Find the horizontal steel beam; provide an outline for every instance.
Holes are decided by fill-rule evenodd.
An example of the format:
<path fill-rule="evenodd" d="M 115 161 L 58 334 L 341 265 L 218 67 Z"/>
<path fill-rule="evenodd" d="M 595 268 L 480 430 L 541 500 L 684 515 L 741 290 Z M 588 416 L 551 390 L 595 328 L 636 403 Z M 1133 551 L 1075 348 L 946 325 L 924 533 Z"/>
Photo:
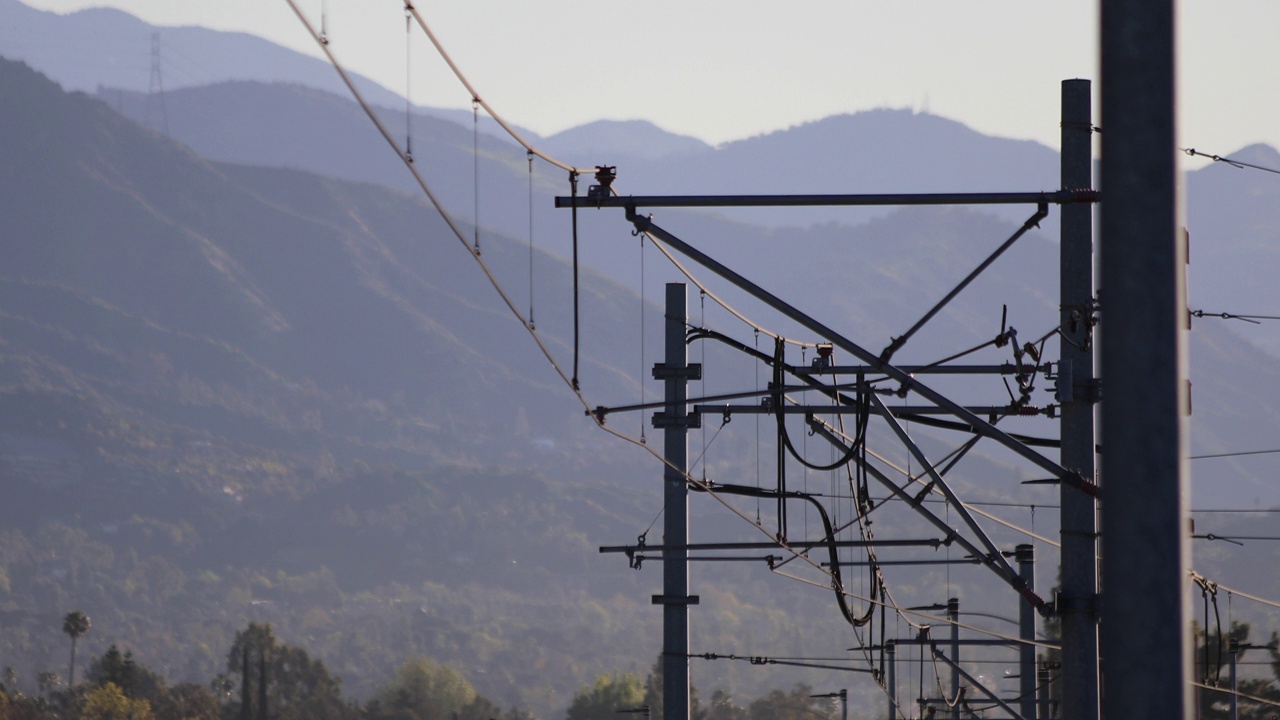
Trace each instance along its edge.
<path fill-rule="evenodd" d="M 603 546 L 599 548 L 599 553 L 622 553 L 711 550 L 740 550 L 773 549 L 784 546 L 776 542 L 728 542 L 726 543 L 703 543 L 683 545 L 645 545 Z M 785 547 L 796 549 L 808 549 L 834 546 L 844 548 L 871 547 L 940 547 L 947 544 L 946 540 L 938 539 L 879 539 L 867 541 L 802 541 L 788 542 Z"/>
<path fill-rule="evenodd" d="M 814 415 L 856 414 L 859 410 L 858 406 L 842 405 L 785 405 L 781 409 L 759 405 L 732 405 L 696 404 L 693 412 L 710 415 L 721 414 L 759 414 Z M 1043 409 L 1035 406 L 1027 406 L 1016 408 L 1005 406 L 965 406 L 966 411 L 983 416 L 1004 416 L 1008 415 L 1031 416 L 1042 414 Z M 914 405 L 912 406 L 886 406 L 890 413 L 896 417 L 918 415 L 949 415 L 954 413 L 950 410 L 933 405 Z M 868 411 L 876 415 L 884 414 L 875 407 Z"/>
<path fill-rule="evenodd" d="M 615 208 L 664 207 L 772 207 L 970 205 L 1062 204 L 1099 202 L 1099 192 L 1092 190 L 1060 190 L 1044 192 L 893 194 L 750 195 L 661 196 L 555 197 L 555 207 Z"/>
<path fill-rule="evenodd" d="M 969 375 L 976 374 L 1013 375 L 1019 372 L 1018 366 L 1012 363 L 989 365 L 924 365 L 920 366 L 902 365 L 896 366 L 903 372 L 910 374 Z M 791 372 L 796 375 L 849 375 L 854 374 L 875 375 L 882 374 L 876 367 L 865 365 L 834 365 L 823 367 L 800 367 Z M 1052 372 L 1052 363 L 1044 363 L 1036 365 L 1023 365 L 1021 372 Z"/>

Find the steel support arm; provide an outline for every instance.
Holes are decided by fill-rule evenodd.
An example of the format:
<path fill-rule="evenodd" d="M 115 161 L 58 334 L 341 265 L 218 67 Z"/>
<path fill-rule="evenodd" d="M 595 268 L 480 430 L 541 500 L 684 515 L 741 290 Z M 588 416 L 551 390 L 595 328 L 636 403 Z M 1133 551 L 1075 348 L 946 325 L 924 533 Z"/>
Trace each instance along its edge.
<path fill-rule="evenodd" d="M 968 683 L 1009 713 L 1014 720 L 1026 720 L 1022 715 L 962 668 L 959 664 L 954 662 L 938 649 L 936 643 L 931 647 L 934 658 L 943 660 L 961 675 Z"/>
<path fill-rule="evenodd" d="M 946 409 L 980 434 L 990 438 L 1058 478 L 1064 483 L 1092 495 L 1098 495 L 1098 488 L 1092 481 L 1066 469 L 1020 442 L 890 363 L 882 361 L 879 357 L 767 291 L 723 264 L 652 222 L 649 218 L 637 214 L 634 207 L 628 206 L 627 218 L 639 232 L 646 232 L 720 276 L 777 311 L 901 384 L 905 388 Z"/>
<path fill-rule="evenodd" d="M 1025 599 L 1039 610 L 1045 611 L 1045 602 L 1032 590 L 989 538 L 925 455 L 893 416 L 888 413 L 881 400 L 876 395 L 871 395 L 871 400 L 878 407 L 895 434 L 926 471 L 931 480 L 931 484 L 939 489 L 960 517 L 985 547 L 991 560 L 990 566 L 1021 594 Z"/>
<path fill-rule="evenodd" d="M 583 207 L 598 208 L 674 207 L 678 208 L 711 207 L 899 206 L 928 205 L 950 205 L 1065 204 L 1098 202 L 1098 191 L 1085 189 L 1044 192 L 968 193 L 904 194 L 829 194 L 807 195 L 731 195 L 709 196 L 647 196 L 555 197 L 555 208 Z"/>
<path fill-rule="evenodd" d="M 993 558 L 989 550 L 984 550 L 959 533 L 936 514 L 929 510 L 913 495 L 893 481 L 880 470 L 869 462 L 865 462 L 855 454 L 853 461 L 879 482 L 897 498 L 904 501 L 918 513 L 982 563 L 993 570 L 998 576 L 1021 594 L 1025 592 L 1025 585 L 1017 575 L 1010 575 L 1002 554 L 997 551 Z M 810 426 L 821 436 L 842 452 L 848 449 L 843 440 L 835 435 L 826 424 L 815 419 L 810 421 Z M 1041 601 L 1036 608 L 1043 613 L 1047 610 L 1047 606 Z"/>

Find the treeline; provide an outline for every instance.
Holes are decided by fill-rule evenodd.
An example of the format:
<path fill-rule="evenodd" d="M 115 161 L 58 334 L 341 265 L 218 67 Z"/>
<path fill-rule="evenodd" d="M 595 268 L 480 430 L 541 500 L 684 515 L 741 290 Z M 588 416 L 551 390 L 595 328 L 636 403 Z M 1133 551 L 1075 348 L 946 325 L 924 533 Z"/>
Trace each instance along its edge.
<path fill-rule="evenodd" d="M 829 695 L 815 695 L 811 686 L 798 682 L 790 691 L 775 689 L 745 704 L 739 704 L 728 691 L 721 689 L 714 691 L 709 701 L 703 701 L 697 688 L 690 687 L 690 720 L 835 720 L 839 712 Z M 663 720 L 663 699 L 661 661 L 661 657 L 643 681 L 633 674 L 598 675 L 592 683 L 578 691 L 566 713 L 566 720 L 616 720 L 627 715 L 639 720 Z"/>
<path fill-rule="evenodd" d="M 226 668 L 204 684 L 186 682 L 170 685 L 163 676 L 114 645 L 87 663 L 82 682 L 76 682 L 78 640 L 90 632 L 91 622 L 83 612 L 73 611 L 64 618 L 63 629 L 71 641 L 67 681 L 50 669 L 37 673 L 34 689 L 23 684 L 12 666 L 5 667 L 0 685 L 0 720 L 332 720 L 539 720 L 533 712 L 515 707 L 505 709 L 479 693 L 458 670 L 424 657 L 404 661 L 393 678 L 365 703 L 355 701 L 343 695 L 341 679 L 304 649 L 281 641 L 270 625 L 253 623 L 238 632 L 226 656 Z M 645 720 L 663 720 L 661 659 L 642 682 L 634 673 L 599 675 L 575 694 L 564 720 L 615 720 L 619 714 L 638 714 Z M 691 693 L 691 720 L 835 720 L 835 709 L 828 699 L 814 696 L 810 686 L 798 683 L 789 691 L 775 690 L 740 706 L 725 689 L 714 691 L 709 702 L 702 701 L 696 688 Z"/>
<path fill-rule="evenodd" d="M 74 683 L 76 639 L 88 632 L 81 613 L 70 613 L 63 627 L 73 641 L 67 684 L 56 672 L 45 670 L 37 675 L 35 688 L 25 688 L 13 667 L 6 667 L 0 690 L 0 720 L 46 720 L 73 718 L 84 720 L 375 720 L 537 720 L 531 713 L 515 708 L 505 710 L 478 693 L 462 673 L 424 657 L 404 662 L 394 678 L 381 687 L 375 697 L 362 704 L 343 697 L 341 680 L 303 649 L 281 642 L 269 625 L 252 623 L 238 633 L 227 654 L 226 672 L 216 674 L 207 684 L 183 683 L 171 685 L 159 674 L 113 644 L 102 656 L 91 659 L 82 683 Z"/>

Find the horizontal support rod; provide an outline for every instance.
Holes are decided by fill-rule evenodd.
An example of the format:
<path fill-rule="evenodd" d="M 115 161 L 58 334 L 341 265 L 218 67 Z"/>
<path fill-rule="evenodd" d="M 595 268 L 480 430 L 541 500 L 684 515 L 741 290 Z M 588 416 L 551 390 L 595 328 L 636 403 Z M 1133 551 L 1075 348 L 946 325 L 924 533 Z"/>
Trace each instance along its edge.
<path fill-rule="evenodd" d="M 868 381 L 827 385 L 787 385 L 780 389 L 766 389 L 717 394 L 688 399 L 689 404 L 703 402 L 771 396 L 780 393 L 841 391 L 868 387 Z M 900 370 L 909 374 L 966 375 L 1013 375 L 1018 373 L 1018 367 L 1011 363 L 996 365 L 938 366 L 898 366 Z M 825 368 L 798 368 L 788 371 L 797 376 L 832 375 L 878 375 L 888 377 L 872 366 L 859 365 L 855 366 L 832 366 Z M 593 409 L 584 411 L 585 415 L 601 417 L 620 412 L 666 408 L 666 401 L 616 406 L 598 406 Z M 1049 373 L 1052 369 L 1050 362 L 1040 365 L 1023 367 L 1023 372 L 1038 373 Z"/>
<path fill-rule="evenodd" d="M 1099 192 L 1087 190 L 1062 190 L 1047 192 L 862 194 L 772 195 L 644 196 L 574 197 L 556 196 L 555 208 L 583 207 L 606 208 L 674 207 L 678 208 L 711 207 L 900 206 L 923 205 L 1005 205 L 1049 203 L 1054 204 L 1093 203 L 1099 200 Z"/>
<path fill-rule="evenodd" d="M 784 394 L 797 392 L 854 390 L 861 386 L 857 383 L 843 383 L 829 386 L 821 385 L 816 387 L 812 385 L 788 385 L 778 389 L 754 390 L 703 396 L 688 399 L 686 403 L 693 404 L 703 402 L 771 396 L 780 393 Z M 614 413 L 641 410 L 665 408 L 668 403 L 664 401 L 611 407 L 599 406 L 591 410 L 584 411 L 584 414 L 599 417 L 603 417 Z"/>
<path fill-rule="evenodd" d="M 1019 372 L 1019 367 L 1011 362 L 993 365 L 924 365 L 920 366 L 898 365 L 898 369 L 908 374 L 969 375 L 974 374 L 1013 375 Z M 875 375 L 880 373 L 877 368 L 867 365 L 834 365 L 825 367 L 796 368 L 792 373 L 796 375 L 839 375 L 856 374 Z M 1044 363 L 1037 365 L 1024 365 L 1021 371 L 1029 373 L 1052 372 L 1052 363 Z"/>
<path fill-rule="evenodd" d="M 722 405 L 698 404 L 693 407 L 695 412 L 705 414 L 775 414 L 779 412 L 785 415 L 820 415 L 855 414 L 860 410 L 856 406 L 808 405 L 788 405 L 781 408 L 766 407 L 759 405 Z M 972 413 L 985 416 L 1017 415 L 1028 416 L 1041 414 L 1042 409 L 1034 406 L 1027 406 L 1016 408 L 1005 406 L 964 406 L 966 410 Z M 951 410 L 932 405 L 886 407 L 892 415 L 900 417 L 906 415 L 950 415 L 954 414 Z M 868 411 L 877 415 L 882 414 L 876 407 Z"/>
<path fill-rule="evenodd" d="M 933 638 L 910 638 L 908 639 L 896 639 L 891 642 L 897 645 L 919 645 L 932 646 L 941 642 L 948 644 L 955 644 L 971 646 L 1018 646 L 1024 643 L 1014 639 L 1007 640 L 995 639 L 965 639 L 940 641 Z M 1039 643 L 1043 646 L 1052 646 L 1047 643 Z"/>
<path fill-rule="evenodd" d="M 680 546 L 652 545 L 603 546 L 599 548 L 599 553 L 621 553 L 712 550 L 743 550 L 770 549 L 782 547 L 778 542 L 728 542 L 726 543 L 699 543 Z M 929 547 L 936 548 L 949 544 L 943 539 L 878 539 L 866 541 L 802 541 L 788 542 L 786 547 L 797 549 L 827 548 L 833 546 L 847 548 L 876 547 Z"/>
<path fill-rule="evenodd" d="M 978 558 L 967 558 L 961 559 L 913 560 L 878 560 L 874 563 L 867 561 L 843 561 L 837 564 L 841 567 L 898 566 L 923 566 L 946 565 L 979 565 L 983 562 Z M 827 567 L 832 563 L 822 562 L 820 566 Z"/>

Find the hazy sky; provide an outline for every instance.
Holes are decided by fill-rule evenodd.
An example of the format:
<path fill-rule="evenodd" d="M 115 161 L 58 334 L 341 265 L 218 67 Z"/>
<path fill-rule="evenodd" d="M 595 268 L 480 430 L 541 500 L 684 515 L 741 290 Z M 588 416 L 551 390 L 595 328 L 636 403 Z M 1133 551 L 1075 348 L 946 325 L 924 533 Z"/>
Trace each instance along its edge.
<path fill-rule="evenodd" d="M 597 119 L 649 119 L 665 129 L 718 144 L 834 114 L 880 107 L 926 109 L 989 133 L 1057 145 L 1059 83 L 1063 78 L 1097 78 L 1097 3 L 1072 0 L 914 0 L 910 2 L 831 0 L 786 3 L 775 0 L 639 0 L 624 3 L 613 0 L 421 0 L 416 4 L 481 95 L 508 119 L 545 134 Z M 1181 145 L 1224 155 L 1255 141 L 1280 147 L 1280 64 L 1274 41 L 1280 18 L 1278 0 L 1189 0 L 1183 2 L 1180 30 Z M 23 0 L 34 6 L 62 12 L 98 5 L 116 6 L 157 25 L 197 25 L 252 33 L 313 55 L 319 54 L 284 0 Z M 401 0 L 297 0 L 317 24 L 324 5 L 334 49 L 345 64 L 404 93 L 406 37 Z M 469 97 L 447 78 L 422 36 L 415 33 L 412 48 L 415 103 L 469 108 Z"/>

